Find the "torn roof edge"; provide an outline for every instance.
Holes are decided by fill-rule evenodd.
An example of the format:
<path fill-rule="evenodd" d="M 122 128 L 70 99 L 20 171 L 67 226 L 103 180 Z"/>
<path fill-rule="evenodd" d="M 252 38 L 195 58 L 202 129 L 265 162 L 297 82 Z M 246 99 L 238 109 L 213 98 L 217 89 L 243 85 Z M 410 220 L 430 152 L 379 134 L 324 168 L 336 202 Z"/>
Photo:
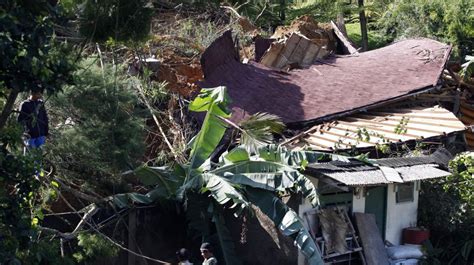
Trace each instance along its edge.
<path fill-rule="evenodd" d="M 411 92 L 375 102 L 351 109 L 333 113 L 311 119 L 296 121 L 291 121 L 286 123 L 289 128 L 302 128 L 316 125 L 323 122 L 327 122 L 337 118 L 375 108 L 421 94 L 430 92 L 439 88 L 440 78 L 445 68 L 450 56 L 452 49 L 452 45 L 447 45 L 436 40 L 425 38 L 415 38 L 418 39 L 425 39 L 433 41 L 446 46 L 443 55 L 443 63 L 438 70 L 436 82 L 430 85 L 424 87 L 414 88 Z M 211 44 L 201 56 L 201 64 L 205 78 L 210 75 L 217 67 L 230 61 L 233 61 L 240 64 L 239 54 L 236 49 L 234 40 L 232 37 L 232 30 L 228 30 L 211 43 Z M 405 40 L 400 40 L 378 49 L 383 49 Z M 257 62 L 253 63 L 264 66 Z M 203 85 L 200 81 L 198 85 Z M 275 69 L 269 69 L 275 71 Z"/>

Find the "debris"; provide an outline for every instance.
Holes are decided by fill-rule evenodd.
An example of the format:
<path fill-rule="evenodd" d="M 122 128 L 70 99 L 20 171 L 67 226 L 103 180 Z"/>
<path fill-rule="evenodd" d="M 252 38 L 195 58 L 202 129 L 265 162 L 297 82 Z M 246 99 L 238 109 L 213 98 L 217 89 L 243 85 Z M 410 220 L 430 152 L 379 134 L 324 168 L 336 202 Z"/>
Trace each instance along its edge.
<path fill-rule="evenodd" d="M 358 51 L 355 46 L 350 40 L 344 32 L 340 30 L 338 26 L 332 21 L 331 22 L 332 27 L 334 31 L 334 32 L 338 38 L 341 42 L 342 46 L 342 51 L 343 49 L 344 54 L 356 54 L 359 52 Z"/>
<path fill-rule="evenodd" d="M 272 37 L 275 41 L 265 53 L 259 62 L 268 67 L 272 67 L 281 69 L 288 68 L 287 66 L 295 63 L 302 67 L 311 65 L 318 59 L 324 58 L 335 51 L 336 45 L 336 39 L 330 26 L 320 26 L 314 19 L 309 16 L 304 16 L 297 19 L 289 26 L 282 26 L 278 27 Z"/>
<path fill-rule="evenodd" d="M 362 243 L 366 260 L 368 265 L 389 265 L 388 257 L 383 241 L 376 223 L 374 214 L 368 214 L 356 212 L 354 214 L 357 226 Z"/>

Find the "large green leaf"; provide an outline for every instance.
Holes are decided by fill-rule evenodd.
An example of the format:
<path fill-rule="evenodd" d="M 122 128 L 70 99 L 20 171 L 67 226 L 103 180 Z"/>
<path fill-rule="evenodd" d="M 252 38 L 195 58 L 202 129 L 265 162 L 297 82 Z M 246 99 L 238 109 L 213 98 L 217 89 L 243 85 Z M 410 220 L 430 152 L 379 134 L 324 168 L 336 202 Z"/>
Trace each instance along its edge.
<path fill-rule="evenodd" d="M 248 206 L 249 204 L 246 199 L 241 192 L 234 187 L 228 180 L 217 175 L 212 174 L 208 173 L 203 173 L 203 180 L 205 184 L 205 189 L 202 191 L 210 191 L 212 196 L 218 204 L 225 205 L 231 200 L 233 204 L 229 208 L 236 208 L 236 215 L 240 214 L 242 210 Z"/>
<path fill-rule="evenodd" d="M 268 186 L 268 188 L 260 187 L 261 188 L 283 191 L 294 186 L 295 181 L 298 177 L 299 173 L 297 170 L 285 165 L 274 162 L 264 161 L 244 161 L 220 167 L 211 171 L 211 173 L 222 176 L 235 182 L 245 181 L 243 177 L 246 177 L 254 182 L 260 183 L 262 185 Z M 251 182 L 243 183 L 244 184 L 254 186 Z"/>
<path fill-rule="evenodd" d="M 151 186 L 156 185 L 163 187 L 169 197 L 173 196 L 178 188 L 182 183 L 183 180 L 176 174 L 174 172 L 170 171 L 168 167 L 154 167 L 142 166 L 134 170 L 135 175 L 139 178 L 141 182 L 145 185 Z"/>
<path fill-rule="evenodd" d="M 294 239 L 295 244 L 307 259 L 309 265 L 323 265 L 324 263 L 315 243 L 308 232 L 303 225 L 302 221 L 294 211 L 286 205 L 277 197 L 273 193 L 257 189 L 248 188 L 247 191 L 248 197 L 251 202 L 262 210 L 279 228 L 283 234 Z"/>
<path fill-rule="evenodd" d="M 189 108 L 191 111 L 200 112 L 207 111 L 205 119 L 199 132 L 193 141 L 190 157 L 190 167 L 187 175 L 190 176 L 193 171 L 191 170 L 198 168 L 206 161 L 216 148 L 224 135 L 227 128 L 226 125 L 221 118 L 227 118 L 231 116 L 227 108 L 228 100 L 226 92 L 226 87 L 221 86 L 219 87 L 202 89 L 200 95 L 190 103 Z"/>
<path fill-rule="evenodd" d="M 299 167 L 307 163 L 315 163 L 324 159 L 337 160 L 337 161 L 350 162 L 349 157 L 344 156 L 340 155 L 314 151 L 299 151 L 289 150 L 283 146 L 271 145 L 267 145 L 260 148 L 259 151 L 259 157 L 264 160 L 269 161 L 274 161 L 283 163 L 291 166 L 295 166 Z"/>
<path fill-rule="evenodd" d="M 299 192 L 311 202 L 314 206 L 318 205 L 318 196 L 316 188 L 310 180 L 294 168 L 284 164 L 271 161 L 261 161 L 243 160 L 239 162 L 222 166 L 209 172 L 224 177 L 234 183 L 272 191 L 294 191 Z"/>

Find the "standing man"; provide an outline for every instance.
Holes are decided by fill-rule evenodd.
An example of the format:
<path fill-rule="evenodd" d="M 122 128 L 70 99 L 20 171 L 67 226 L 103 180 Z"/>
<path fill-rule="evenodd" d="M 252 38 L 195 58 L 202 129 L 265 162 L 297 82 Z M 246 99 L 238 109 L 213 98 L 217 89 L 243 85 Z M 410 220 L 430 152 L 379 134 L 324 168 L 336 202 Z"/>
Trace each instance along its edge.
<path fill-rule="evenodd" d="M 200 248 L 201 254 L 204 259 L 202 265 L 217 265 L 217 259 L 214 257 L 212 247 L 210 243 L 206 242 L 202 244 Z"/>
<path fill-rule="evenodd" d="M 29 98 L 21 103 L 19 110 L 18 122 L 23 126 L 25 133 L 29 135 L 29 138 L 26 143 L 27 148 L 38 148 L 44 144 L 49 132 L 48 122 L 48 118 L 42 97 L 43 92 L 42 89 L 35 89 L 37 90 L 32 90 Z"/>

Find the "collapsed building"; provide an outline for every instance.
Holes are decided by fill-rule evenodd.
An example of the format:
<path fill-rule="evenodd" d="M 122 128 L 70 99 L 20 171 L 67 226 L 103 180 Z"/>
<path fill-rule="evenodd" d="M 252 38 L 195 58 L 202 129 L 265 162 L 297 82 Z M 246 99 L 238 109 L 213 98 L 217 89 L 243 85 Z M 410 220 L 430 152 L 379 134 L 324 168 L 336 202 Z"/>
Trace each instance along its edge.
<path fill-rule="evenodd" d="M 325 261 L 331 264 L 357 259 L 363 264 L 417 264 L 409 256 L 399 260 L 384 249 L 383 239 L 396 246 L 405 243 L 419 244 L 420 240 L 413 241 L 409 235 L 416 232 L 420 181 L 449 176 L 447 164 L 454 154 L 467 148 L 474 138 L 466 129 L 473 123 L 469 92 L 461 92 L 454 82 L 460 79 L 451 72 L 451 83 L 442 78 L 451 52 L 451 46 L 429 39 L 412 39 L 400 41 L 379 49 L 360 53 L 333 23 L 332 29 L 309 26 L 307 21 L 296 26 L 296 32 L 284 28 L 268 39 L 257 37 L 255 41 L 255 57 L 251 60 L 241 58 L 229 30 L 212 43 L 200 58 L 205 80 L 199 83 L 200 87 L 227 86 L 231 98 L 232 120 L 238 122 L 253 114 L 264 112 L 279 116 L 293 134 L 280 143 L 294 150 L 314 150 L 330 152 L 368 152 L 367 161 L 331 162 L 308 165 L 305 172 L 319 189 L 322 210 L 311 209 L 309 203 L 303 201 L 299 207 L 300 216 L 305 220 Z M 405 157 L 387 157 L 383 151 L 387 148 L 417 148 L 416 152 L 405 151 Z M 298 264 L 304 264 L 304 259 L 300 255 Z M 358 232 L 354 229 L 353 220 L 357 222 Z"/>

